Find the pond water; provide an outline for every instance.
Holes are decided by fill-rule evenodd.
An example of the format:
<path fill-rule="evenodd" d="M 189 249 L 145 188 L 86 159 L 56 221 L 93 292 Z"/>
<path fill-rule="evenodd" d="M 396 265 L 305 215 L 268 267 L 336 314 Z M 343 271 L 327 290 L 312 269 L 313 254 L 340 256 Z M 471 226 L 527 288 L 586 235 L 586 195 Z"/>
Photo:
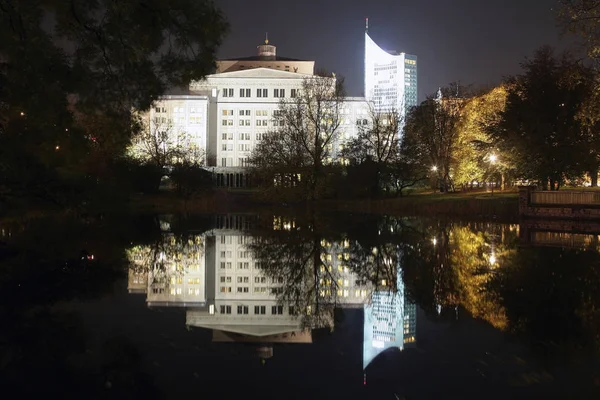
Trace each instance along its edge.
<path fill-rule="evenodd" d="M 600 398 L 600 229 L 592 225 L 448 221 L 429 219 L 380 217 L 342 214 L 312 215 L 146 216 L 116 220 L 85 221 L 47 218 L 23 223 L 0 223 L 0 386 L 11 399 L 53 395 L 57 398 L 259 398 L 374 398 L 381 399 L 494 398 Z"/>

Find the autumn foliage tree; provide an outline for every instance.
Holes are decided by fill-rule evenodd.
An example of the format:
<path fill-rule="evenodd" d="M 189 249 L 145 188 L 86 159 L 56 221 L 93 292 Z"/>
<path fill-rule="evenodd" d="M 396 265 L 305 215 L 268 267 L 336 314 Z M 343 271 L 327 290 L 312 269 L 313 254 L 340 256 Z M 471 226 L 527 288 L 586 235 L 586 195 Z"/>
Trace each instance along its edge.
<path fill-rule="evenodd" d="M 440 191 L 454 190 L 454 185 L 452 172 L 456 162 L 455 155 L 458 144 L 460 117 L 465 101 L 459 87 L 451 86 L 440 90 L 436 96 L 430 96 L 423 102 L 411 110 L 407 118 L 404 134 L 404 141 L 405 151 L 416 155 L 420 160 L 422 165 L 429 165 L 439 182 Z"/>

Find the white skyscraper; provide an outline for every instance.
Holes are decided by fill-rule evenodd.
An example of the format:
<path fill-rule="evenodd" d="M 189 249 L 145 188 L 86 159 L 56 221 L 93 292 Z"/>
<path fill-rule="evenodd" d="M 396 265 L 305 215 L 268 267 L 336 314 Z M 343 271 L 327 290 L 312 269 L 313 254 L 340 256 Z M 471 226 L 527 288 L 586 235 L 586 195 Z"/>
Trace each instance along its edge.
<path fill-rule="evenodd" d="M 386 51 L 379 47 L 371 38 L 368 33 L 368 19 L 365 35 L 365 98 L 372 103 L 376 111 L 396 110 L 403 116 L 410 107 L 417 105 L 417 56 L 401 53 L 395 53 Z"/>

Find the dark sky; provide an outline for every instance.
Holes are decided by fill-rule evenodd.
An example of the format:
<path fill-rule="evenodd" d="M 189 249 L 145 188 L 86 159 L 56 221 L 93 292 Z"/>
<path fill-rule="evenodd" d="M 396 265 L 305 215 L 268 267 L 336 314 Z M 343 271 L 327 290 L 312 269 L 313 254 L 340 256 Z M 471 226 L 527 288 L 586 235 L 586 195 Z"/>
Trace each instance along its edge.
<path fill-rule="evenodd" d="M 368 16 L 371 36 L 382 48 L 418 55 L 419 100 L 450 82 L 459 81 L 465 84 L 490 85 L 499 83 L 503 77 L 520 72 L 519 64 L 539 46 L 547 44 L 564 49 L 569 38 L 562 38 L 554 16 L 557 0 L 306 0 L 216 0 L 231 22 L 231 30 L 218 56 L 226 58 L 254 55 L 258 44 L 262 43 L 266 30 L 272 44 L 277 46 L 278 55 L 316 61 L 316 67 L 327 69 L 345 77 L 349 96 L 360 96 L 363 91 L 364 19 Z"/>

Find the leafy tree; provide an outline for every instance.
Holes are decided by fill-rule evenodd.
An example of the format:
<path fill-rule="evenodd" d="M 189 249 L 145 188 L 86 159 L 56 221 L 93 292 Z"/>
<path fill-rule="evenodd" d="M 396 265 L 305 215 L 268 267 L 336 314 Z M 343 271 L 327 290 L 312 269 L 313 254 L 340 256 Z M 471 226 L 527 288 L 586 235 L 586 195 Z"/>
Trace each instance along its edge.
<path fill-rule="evenodd" d="M 201 191 L 209 189 L 212 185 L 212 173 L 204 169 L 200 164 L 187 161 L 182 161 L 175 164 L 170 174 L 170 180 L 174 183 L 176 191 L 184 197 L 188 197 Z"/>
<path fill-rule="evenodd" d="M 340 126 L 342 122 L 342 109 L 344 98 L 343 80 L 338 79 L 334 76 L 315 76 L 305 78 L 296 97 L 290 100 L 282 100 L 274 120 L 278 129 L 265 135 L 264 139 L 257 145 L 249 158 L 255 176 L 270 185 L 275 175 L 279 175 L 282 185 L 296 186 L 301 185 L 306 191 L 307 197 L 312 200 L 319 197 L 319 190 L 325 176 L 325 167 L 333 156 L 332 147 L 338 139 L 341 132 Z"/>
<path fill-rule="evenodd" d="M 136 125 L 132 123 L 132 109 L 144 110 L 169 87 L 184 85 L 211 72 L 214 67 L 216 52 L 228 27 L 223 16 L 211 1 L 180 0 L 174 1 L 87 1 L 77 0 L 39 1 L 1 0 L 0 5 L 0 116 L 0 168 L 26 172 L 26 166 L 14 163 L 11 157 L 28 159 L 58 180 L 63 179 L 63 173 L 85 175 L 98 171 L 101 161 L 123 154 Z M 10 179 L 2 183 L 6 188 L 13 184 Z"/>
<path fill-rule="evenodd" d="M 557 58 L 551 48 L 543 47 L 535 52 L 534 58 L 522 64 L 525 73 L 509 79 L 508 92 L 505 110 L 500 112 L 498 122 L 489 126 L 488 131 L 492 139 L 492 145 L 504 153 L 515 155 L 512 160 L 515 168 L 522 177 L 539 181 L 543 188 L 557 189 L 567 177 L 573 178 L 582 174 L 590 163 L 589 136 L 579 117 L 581 106 L 591 94 L 593 83 L 591 71 L 577 62 L 567 53 Z"/>
<path fill-rule="evenodd" d="M 505 176 L 511 172 L 511 161 L 512 155 L 508 153 L 502 153 L 492 146 L 487 130 L 489 126 L 497 122 L 500 113 L 504 108 L 508 89 L 504 86 L 499 86 L 485 93 L 471 98 L 466 102 L 460 118 L 458 143 L 455 150 L 454 157 L 456 161 L 453 177 L 456 184 L 465 186 L 472 185 L 474 181 L 481 182 L 487 180 L 490 170 L 490 156 L 494 154 L 497 158 L 493 167 Z"/>
<path fill-rule="evenodd" d="M 583 39 L 588 55 L 591 59 L 597 63 L 600 61 L 600 0 L 560 0 L 559 20 L 564 29 L 579 36 Z"/>
<path fill-rule="evenodd" d="M 408 115 L 405 129 L 403 146 L 405 154 L 410 154 L 419 159 L 422 165 L 429 165 L 439 182 L 439 186 L 442 191 L 452 190 L 454 186 L 452 177 L 452 173 L 456 163 L 455 152 L 458 144 L 460 115 L 465 102 L 462 96 L 462 89 L 459 85 L 441 89 L 436 96 L 430 96 L 422 103 L 411 110 Z"/>

